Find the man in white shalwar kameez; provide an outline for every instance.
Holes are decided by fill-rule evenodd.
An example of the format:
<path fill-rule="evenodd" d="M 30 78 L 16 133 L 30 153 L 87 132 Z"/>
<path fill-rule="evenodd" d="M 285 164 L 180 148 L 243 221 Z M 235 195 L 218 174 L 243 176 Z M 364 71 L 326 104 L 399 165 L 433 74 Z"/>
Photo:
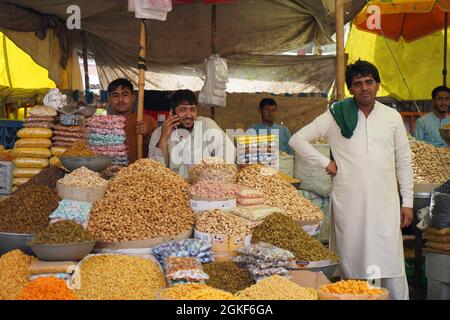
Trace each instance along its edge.
<path fill-rule="evenodd" d="M 298 153 L 313 163 L 322 167 L 332 176 L 330 246 L 341 258 L 340 270 L 342 279 L 380 279 L 379 284 L 390 291 L 390 299 L 403 300 L 409 299 L 408 286 L 405 271 L 403 245 L 401 229 L 410 225 L 413 218 L 413 179 L 410 148 L 405 127 L 401 116 L 396 110 L 375 101 L 380 82 L 379 72 L 374 65 L 364 61 L 359 61 L 347 67 L 346 76 L 347 86 L 353 97 L 338 103 L 294 135 L 288 144 Z M 322 137 L 327 137 L 334 160 L 331 160 L 317 151 L 309 143 Z M 399 186 L 403 202 L 401 207 L 398 192 Z"/>

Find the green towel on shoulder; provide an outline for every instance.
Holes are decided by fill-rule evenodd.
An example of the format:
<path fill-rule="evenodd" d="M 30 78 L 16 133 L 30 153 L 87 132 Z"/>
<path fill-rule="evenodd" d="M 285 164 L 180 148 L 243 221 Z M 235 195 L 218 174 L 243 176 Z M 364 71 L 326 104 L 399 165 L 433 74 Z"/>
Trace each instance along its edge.
<path fill-rule="evenodd" d="M 355 129 L 357 125 L 358 119 L 358 111 L 359 109 L 353 98 L 348 98 L 341 101 L 335 103 L 331 106 L 330 111 L 341 130 L 342 135 L 349 140 L 351 138 Z"/>

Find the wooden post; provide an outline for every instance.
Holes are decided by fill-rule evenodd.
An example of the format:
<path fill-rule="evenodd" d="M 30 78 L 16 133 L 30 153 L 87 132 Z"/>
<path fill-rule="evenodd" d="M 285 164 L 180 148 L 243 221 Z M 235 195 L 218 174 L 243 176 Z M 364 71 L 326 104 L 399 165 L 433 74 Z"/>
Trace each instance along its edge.
<path fill-rule="evenodd" d="M 142 20 L 140 30 L 140 45 L 138 67 L 139 71 L 138 94 L 137 121 L 143 121 L 144 99 L 145 82 L 146 60 L 147 36 L 146 26 L 144 19 Z M 137 159 L 141 159 L 143 156 L 143 136 L 139 134 L 137 137 Z"/>
<path fill-rule="evenodd" d="M 447 84 L 447 63 L 448 43 L 448 12 L 445 12 L 445 16 L 444 39 L 444 62 L 442 74 L 443 74 L 443 85 L 446 86 Z"/>
<path fill-rule="evenodd" d="M 85 86 L 85 90 L 89 90 L 90 89 L 89 78 L 88 60 L 87 49 L 87 37 L 86 32 L 82 32 L 81 40 L 82 48 L 83 61 L 84 71 Z"/>
<path fill-rule="evenodd" d="M 215 3 L 212 5 L 211 20 L 211 52 L 212 54 L 216 54 L 216 8 L 217 8 Z M 215 120 L 216 116 L 215 107 L 211 107 L 211 119 Z"/>
<path fill-rule="evenodd" d="M 344 87 L 345 79 L 345 58 L 344 35 L 344 0 L 335 0 L 336 28 L 336 80 L 337 96 L 337 100 L 341 100 L 345 98 L 345 91 Z"/>

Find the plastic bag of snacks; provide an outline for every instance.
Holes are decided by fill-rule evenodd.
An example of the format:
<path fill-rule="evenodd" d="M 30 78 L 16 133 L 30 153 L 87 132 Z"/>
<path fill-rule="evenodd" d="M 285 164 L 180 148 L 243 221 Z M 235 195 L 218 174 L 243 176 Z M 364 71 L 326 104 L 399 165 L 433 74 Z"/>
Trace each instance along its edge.
<path fill-rule="evenodd" d="M 16 148 L 23 147 L 42 148 L 50 148 L 52 144 L 51 140 L 50 139 L 42 138 L 27 138 L 23 139 L 20 139 L 16 141 L 15 146 Z"/>
<path fill-rule="evenodd" d="M 267 261 L 276 261 L 293 260 L 294 256 L 292 252 L 288 251 L 267 243 L 263 242 L 258 242 L 257 244 L 253 244 L 249 246 L 241 248 L 238 250 L 241 255 L 246 255 L 251 256 L 260 260 Z"/>
<path fill-rule="evenodd" d="M 16 178 L 30 178 L 38 174 L 42 169 L 36 168 L 17 168 L 13 170 L 13 176 Z"/>
<path fill-rule="evenodd" d="M 72 220 L 78 223 L 84 227 L 87 228 L 88 223 L 89 219 L 89 214 L 92 207 L 92 203 L 64 199 L 60 201 L 58 207 L 49 217 L 52 223 L 61 220 Z"/>
<path fill-rule="evenodd" d="M 13 185 L 15 186 L 19 186 L 24 184 L 32 178 L 14 178 L 13 181 Z"/>
<path fill-rule="evenodd" d="M 157 246 L 153 248 L 153 253 L 161 264 L 164 264 L 165 258 L 169 256 L 186 257 L 194 257 L 200 259 L 201 263 L 207 263 L 213 261 L 213 257 L 211 251 L 211 244 L 207 242 L 197 239 L 186 239 L 184 240 L 174 241 L 162 244 Z"/>
<path fill-rule="evenodd" d="M 51 157 L 51 153 L 49 149 L 47 148 L 14 148 L 14 153 L 16 157 L 21 157 L 42 158 L 49 158 Z"/>
<path fill-rule="evenodd" d="M 219 159 L 213 158 L 204 159 L 200 164 L 194 165 L 189 169 L 189 177 L 191 184 L 195 184 L 200 181 L 205 180 L 211 180 L 224 183 L 231 184 L 235 184 L 237 180 L 238 174 L 238 170 L 236 165 L 223 163 L 223 161 Z"/>
<path fill-rule="evenodd" d="M 16 168 L 36 168 L 43 169 L 48 167 L 49 163 L 48 159 L 44 158 L 29 158 L 25 157 L 23 158 L 19 157 L 14 159 L 13 162 Z"/>
<path fill-rule="evenodd" d="M 166 277 L 172 284 L 179 283 L 203 282 L 209 279 L 209 276 L 202 270 L 202 266 L 200 262 L 197 258 L 187 257 L 177 257 L 171 256 L 165 258 Z"/>
<path fill-rule="evenodd" d="M 68 148 L 60 147 L 54 147 L 56 146 L 50 148 L 52 157 L 53 156 L 57 156 L 58 157 L 64 154 L 64 153 L 67 149 Z"/>
<path fill-rule="evenodd" d="M 51 138 L 53 133 L 51 129 L 45 128 L 21 128 L 17 133 L 17 137 L 22 139 L 25 138 Z"/>
<path fill-rule="evenodd" d="M 28 112 L 31 116 L 40 117 L 52 117 L 57 115 L 57 114 L 56 110 L 49 106 L 41 105 L 39 105 L 34 107 Z"/>

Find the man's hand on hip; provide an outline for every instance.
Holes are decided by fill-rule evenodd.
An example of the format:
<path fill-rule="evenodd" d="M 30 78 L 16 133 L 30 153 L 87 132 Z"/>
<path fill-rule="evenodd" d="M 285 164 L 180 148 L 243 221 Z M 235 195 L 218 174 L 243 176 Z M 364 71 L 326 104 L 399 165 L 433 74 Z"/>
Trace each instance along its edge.
<path fill-rule="evenodd" d="M 326 169 L 325 169 L 328 175 L 332 176 L 330 177 L 335 177 L 337 173 L 338 168 L 335 161 L 330 161 L 330 162 Z"/>
<path fill-rule="evenodd" d="M 405 228 L 411 225 L 411 224 L 413 220 L 413 208 L 401 207 L 401 215 L 400 213 L 401 221 L 401 228 Z"/>

